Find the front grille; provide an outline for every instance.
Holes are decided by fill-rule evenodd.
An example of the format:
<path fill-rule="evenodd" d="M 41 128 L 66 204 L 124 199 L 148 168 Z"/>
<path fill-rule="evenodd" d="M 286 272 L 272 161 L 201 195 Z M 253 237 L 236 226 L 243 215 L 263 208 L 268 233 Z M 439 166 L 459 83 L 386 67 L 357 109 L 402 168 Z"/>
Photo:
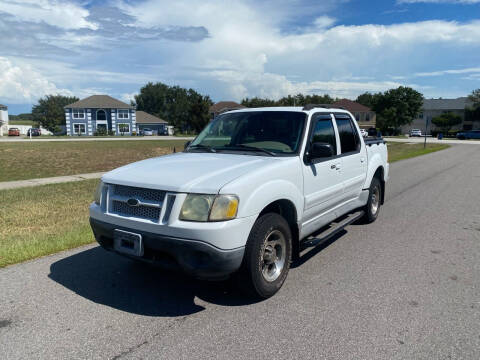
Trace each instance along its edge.
<path fill-rule="evenodd" d="M 108 212 L 117 215 L 127 217 L 132 217 L 149 220 L 156 223 L 160 223 L 160 216 L 164 200 L 166 195 L 165 191 L 160 190 L 143 188 L 120 185 L 109 185 L 109 200 Z M 130 199 L 137 199 L 141 204 L 136 206 L 131 206 L 126 202 Z"/>
<path fill-rule="evenodd" d="M 124 202 L 116 200 L 112 200 L 112 212 L 122 216 L 130 217 L 134 217 L 146 219 L 156 222 L 159 222 L 161 208 L 157 208 L 144 206 L 137 206 L 133 207 Z"/>
<path fill-rule="evenodd" d="M 153 189 L 142 188 L 120 185 L 113 185 L 113 194 L 125 197 L 134 198 L 145 201 L 157 202 L 159 203 L 163 202 L 166 192 L 164 191 Z"/>

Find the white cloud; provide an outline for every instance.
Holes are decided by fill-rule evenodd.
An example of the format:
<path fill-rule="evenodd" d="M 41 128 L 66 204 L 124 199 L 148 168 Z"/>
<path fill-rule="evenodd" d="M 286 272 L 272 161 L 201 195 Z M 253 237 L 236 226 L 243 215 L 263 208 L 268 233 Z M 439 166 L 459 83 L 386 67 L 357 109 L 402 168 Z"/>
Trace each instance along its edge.
<path fill-rule="evenodd" d="M 86 19 L 89 14 L 88 10 L 72 2 L 67 1 L 49 0 L 8 0 L 10 1 L 0 2 L 0 12 L 4 12 L 11 15 L 18 21 L 28 21 L 37 23 L 44 22 L 50 25 L 66 29 L 78 29 L 85 28 L 94 30 L 98 28 L 97 24 L 90 22 Z"/>
<path fill-rule="evenodd" d="M 473 67 L 475 68 L 456 69 L 444 70 L 429 72 L 422 72 L 413 74 L 417 77 L 430 77 L 448 75 L 461 74 L 480 73 L 480 67 Z"/>
<path fill-rule="evenodd" d="M 331 27 L 332 25 L 336 23 L 336 19 L 325 15 L 316 18 L 313 23 L 316 28 L 319 29 L 323 29 Z"/>
<path fill-rule="evenodd" d="M 4 102 L 17 103 L 30 103 L 47 94 L 57 94 L 71 95 L 71 91 L 64 89 L 60 89 L 39 72 L 28 65 L 15 65 L 8 59 L 4 57 L 0 57 L 0 97 Z"/>

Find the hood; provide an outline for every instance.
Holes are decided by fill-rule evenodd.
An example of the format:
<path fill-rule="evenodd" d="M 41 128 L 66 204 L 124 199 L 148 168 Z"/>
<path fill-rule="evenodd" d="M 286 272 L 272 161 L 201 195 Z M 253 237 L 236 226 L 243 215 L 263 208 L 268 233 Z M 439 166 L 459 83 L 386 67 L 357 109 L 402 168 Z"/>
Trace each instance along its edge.
<path fill-rule="evenodd" d="M 247 173 L 271 165 L 282 159 L 278 158 L 220 153 L 176 153 L 165 156 L 140 161 L 116 169 L 105 174 L 102 178 L 103 182 L 138 187 L 143 187 L 175 192 L 185 192 L 215 194 L 226 184 Z"/>

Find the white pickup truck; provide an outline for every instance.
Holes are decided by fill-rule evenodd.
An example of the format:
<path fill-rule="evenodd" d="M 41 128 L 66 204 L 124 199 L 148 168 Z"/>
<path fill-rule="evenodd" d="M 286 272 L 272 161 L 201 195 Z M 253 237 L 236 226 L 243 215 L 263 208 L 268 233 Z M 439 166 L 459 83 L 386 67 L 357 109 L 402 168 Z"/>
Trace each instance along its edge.
<path fill-rule="evenodd" d="M 343 109 L 313 105 L 304 107 L 284 107 L 245 109 L 227 112 L 216 117 L 182 152 L 136 162 L 108 172 L 102 178 L 90 208 L 90 222 L 97 241 L 104 248 L 132 258 L 180 269 L 198 278 L 219 279 L 235 275 L 243 286 L 257 297 L 266 298 L 276 293 L 285 281 L 292 260 L 299 256 L 306 239 L 314 232 L 318 238 L 328 238 L 354 221 L 362 219 L 366 224 L 376 219 L 383 201 L 389 170 L 386 145 L 382 139 L 362 137 L 353 115 Z"/>

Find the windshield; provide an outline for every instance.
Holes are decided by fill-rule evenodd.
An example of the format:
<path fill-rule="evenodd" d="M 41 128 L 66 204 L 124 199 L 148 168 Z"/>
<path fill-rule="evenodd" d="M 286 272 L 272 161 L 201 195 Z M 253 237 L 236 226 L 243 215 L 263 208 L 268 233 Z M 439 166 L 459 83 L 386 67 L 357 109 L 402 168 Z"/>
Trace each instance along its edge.
<path fill-rule="evenodd" d="M 253 112 L 241 112 L 221 115 L 214 119 L 198 136 L 189 146 L 188 150 L 202 150 L 208 149 L 211 151 L 238 151 L 242 152 L 256 150 L 275 154 L 292 154 L 296 153 L 301 143 L 303 129 L 306 117 L 305 113 L 298 112 L 278 111 L 257 111 Z"/>

